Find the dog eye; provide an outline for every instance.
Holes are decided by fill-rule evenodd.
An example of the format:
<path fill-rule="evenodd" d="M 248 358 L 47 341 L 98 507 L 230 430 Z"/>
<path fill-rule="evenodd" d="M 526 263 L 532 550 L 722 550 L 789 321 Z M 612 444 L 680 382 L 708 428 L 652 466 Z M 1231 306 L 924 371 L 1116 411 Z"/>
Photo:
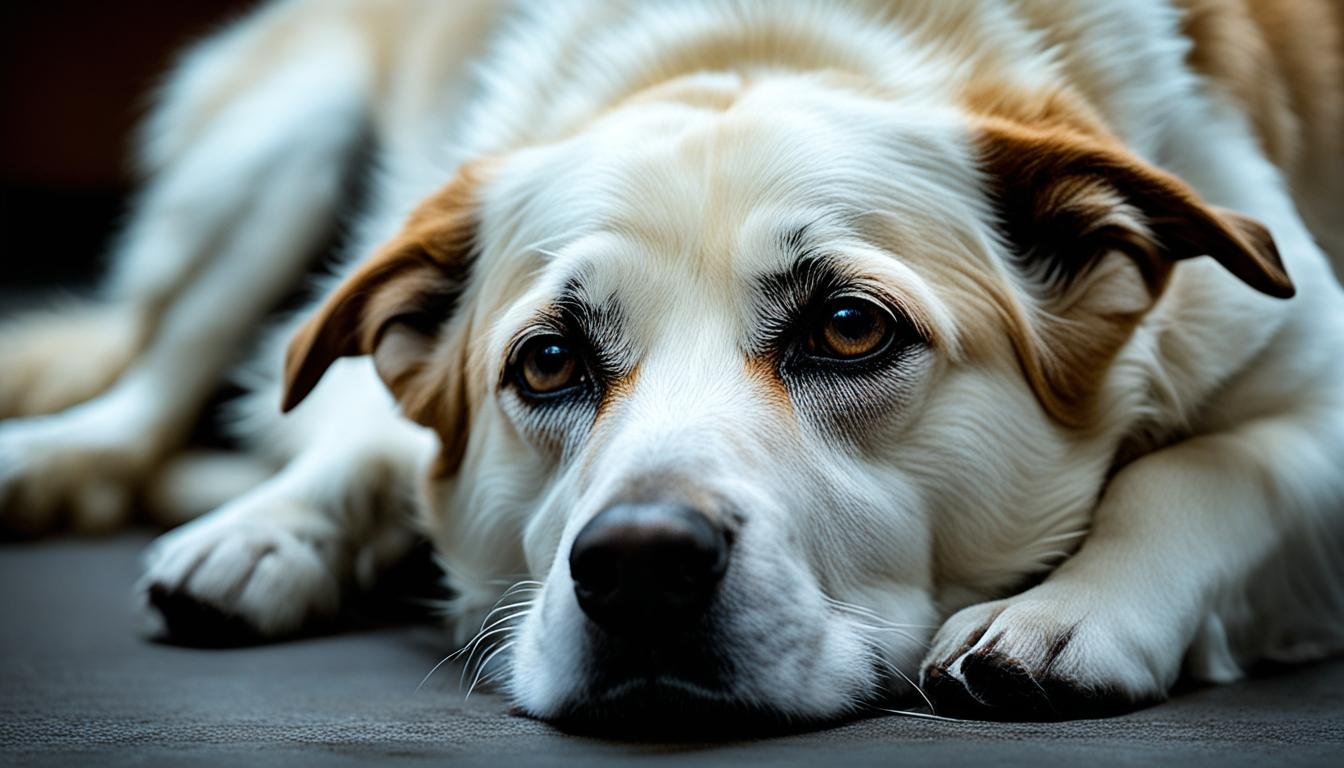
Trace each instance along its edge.
<path fill-rule="evenodd" d="M 581 383 L 585 375 L 585 369 L 581 364 L 578 355 L 568 340 L 558 335 L 538 336 L 524 343 L 516 358 L 517 382 L 525 392 L 535 395 L 551 395 L 568 389 Z"/>
<path fill-rule="evenodd" d="M 889 312 L 873 302 L 857 298 L 848 297 L 830 300 L 822 307 L 817 325 L 809 341 L 809 351 L 813 356 L 843 360 L 854 360 L 871 356 L 880 352 L 888 346 L 893 336 L 894 321 Z"/>

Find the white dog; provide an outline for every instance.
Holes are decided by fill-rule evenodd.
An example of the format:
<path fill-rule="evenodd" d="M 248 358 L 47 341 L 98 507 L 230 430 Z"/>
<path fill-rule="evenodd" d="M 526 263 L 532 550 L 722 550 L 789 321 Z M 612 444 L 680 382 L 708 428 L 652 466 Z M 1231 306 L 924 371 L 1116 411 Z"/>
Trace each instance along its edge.
<path fill-rule="evenodd" d="M 401 551 L 410 513 L 438 548 L 459 596 L 452 606 L 476 679 L 495 679 L 524 713 L 580 723 L 685 710 L 799 722 L 836 718 L 921 684 L 939 712 L 984 717 L 1070 717 L 1162 698 L 1180 673 L 1225 682 L 1256 659 L 1317 659 L 1344 644 L 1344 294 L 1325 254 L 1344 244 L 1344 14 L 1329 0 L 832 0 L 571 0 L 549 3 L 293 0 L 270 5 L 193 50 L 167 85 L 142 143 L 147 187 L 126 233 L 104 304 L 32 320 L 5 333 L 0 408 L 15 418 L 0 425 L 0 479 L 9 527 L 111 527 L 169 457 L 250 332 L 302 276 L 314 245 L 344 215 L 342 191 L 373 147 L 375 184 L 351 241 L 352 266 L 307 319 L 246 408 L 243 430 L 259 453 L 285 465 L 263 484 L 159 540 L 140 588 L 171 634 L 284 636 L 327 616 Z"/>

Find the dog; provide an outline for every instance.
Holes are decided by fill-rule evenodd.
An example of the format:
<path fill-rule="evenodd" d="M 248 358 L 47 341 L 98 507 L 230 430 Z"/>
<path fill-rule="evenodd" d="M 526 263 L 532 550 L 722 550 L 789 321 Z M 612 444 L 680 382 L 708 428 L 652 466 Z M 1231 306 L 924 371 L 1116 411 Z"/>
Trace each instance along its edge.
<path fill-rule="evenodd" d="M 4 333 L 0 445 L 6 527 L 114 529 L 138 494 L 169 470 L 192 422 L 270 310 L 305 279 L 312 253 L 335 224 L 348 223 L 346 258 L 314 304 L 267 336 L 236 415 L 245 445 L 275 468 L 262 482 L 155 542 L 136 590 L 172 638 L 236 633 L 267 641 L 314 627 L 406 553 L 413 527 L 431 540 L 455 592 L 448 609 L 474 685 L 495 683 L 526 716 L 601 727 L 626 721 L 822 723 L 923 694 L 939 715 L 996 719 L 1067 718 L 1116 712 L 1164 698 L 1177 678 L 1234 681 L 1255 661 L 1321 659 L 1344 644 L 1344 302 L 1338 277 L 1344 217 L 1344 14 L 1327 0 L 1037 0 L 627 1 L 290 0 L 265 6 L 189 51 L 161 91 L 139 150 L 146 181 L 100 301 L 29 318 Z M 206 496 L 222 473 L 198 472 L 185 485 Z"/>

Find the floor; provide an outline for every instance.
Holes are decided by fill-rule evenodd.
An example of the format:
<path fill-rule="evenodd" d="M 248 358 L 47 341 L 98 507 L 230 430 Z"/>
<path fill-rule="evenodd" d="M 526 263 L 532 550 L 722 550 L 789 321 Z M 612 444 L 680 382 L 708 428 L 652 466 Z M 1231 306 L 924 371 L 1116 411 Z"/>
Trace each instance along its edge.
<path fill-rule="evenodd" d="M 1239 685 L 1188 691 L 1167 703 L 1120 718 L 1053 724 L 997 724 L 931 721 L 889 716 L 866 719 L 821 731 L 759 741 L 669 745 L 580 738 L 510 714 L 498 698 L 477 694 L 464 702 L 458 685 L 459 669 L 443 666 L 418 693 L 417 684 L 447 649 L 446 635 L 432 625 L 390 625 L 276 645 L 230 650 L 198 650 L 158 644 L 144 638 L 129 596 L 145 534 L 128 534 L 105 541 L 65 540 L 0 546 L 0 765 L 357 765 L 374 761 L 463 766 L 659 764 L 718 765 L 952 765 L 986 763 L 1003 766 L 1089 763 L 1095 765 L 1344 765 L 1344 662 L 1278 671 Z"/>

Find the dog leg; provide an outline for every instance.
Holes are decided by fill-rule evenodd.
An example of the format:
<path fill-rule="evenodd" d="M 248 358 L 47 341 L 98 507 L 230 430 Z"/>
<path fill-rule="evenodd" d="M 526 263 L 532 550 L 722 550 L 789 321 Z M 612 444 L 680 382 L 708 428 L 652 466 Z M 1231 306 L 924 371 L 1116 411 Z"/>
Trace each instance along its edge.
<path fill-rule="evenodd" d="M 947 619 L 924 662 L 923 682 L 942 712 L 1005 719 L 1055 719 L 1116 711 L 1165 696 L 1185 664 L 1208 679 L 1229 679 L 1255 658 L 1316 656 L 1344 644 L 1344 522 L 1339 519 L 1344 505 L 1344 401 L 1339 383 L 1344 377 L 1344 324 L 1338 283 L 1286 194 L 1279 176 L 1242 129 L 1226 125 L 1212 134 L 1208 127 L 1226 119 L 1218 110 L 1191 109 L 1181 115 L 1191 123 L 1173 135 L 1173 169 L 1215 203 L 1250 213 L 1269 227 L 1299 290 L 1288 318 L 1237 379 L 1221 383 L 1216 400 L 1201 404 L 1210 423 L 1197 436 L 1137 459 L 1113 476 L 1092 518 L 1092 528 L 1079 551 L 1037 586 L 1012 597 L 966 608 Z"/>
<path fill-rule="evenodd" d="M 137 588 L 144 604 L 170 637 L 183 643 L 206 644 L 272 639 L 291 634 L 336 614 L 344 592 L 353 587 L 368 586 L 385 563 L 400 556 L 407 544 L 416 480 L 435 443 L 431 435 L 398 416 L 393 402 L 366 359 L 343 361 L 334 366 L 308 401 L 263 436 L 280 447 L 293 446 L 297 453 L 281 472 L 252 491 L 209 514 L 161 537 L 147 554 L 145 572 Z M 263 406 L 275 411 L 278 393 Z"/>
<path fill-rule="evenodd" d="M 208 396 L 264 316 L 301 279 L 311 254 L 333 227 L 347 176 L 365 128 L 369 61 L 351 32 L 316 22 L 285 37 L 281 50 L 256 51 L 266 34 L 229 33 L 189 64 L 185 85 L 171 85 L 166 126 L 205 124 L 191 138 L 151 136 L 149 155 L 157 173 L 129 229 L 113 282 L 111 304 L 144 318 L 153 331 L 142 353 L 116 382 L 98 396 L 59 413 L 15 419 L 0 424 L 0 528 L 41 533 L 68 519 L 78 531 L 115 528 L 126 516 L 130 498 L 158 461 L 181 443 Z M 73 346 L 26 358 L 34 363 L 21 376 L 39 389 L 88 363 Z M 221 87 L 220 78 L 233 84 L 224 93 L 200 93 L 191 83 Z M 246 58 L 266 52 L 275 61 L 260 71 Z M 69 401 L 100 387 L 97 381 L 55 399 Z M 255 72 L 252 81 L 235 82 L 224 76 L 232 71 Z M 181 105 L 202 104 L 196 113 Z"/>
<path fill-rule="evenodd" d="M 1299 557 L 1283 549 L 1291 536 L 1328 542 L 1314 566 L 1314 595 L 1266 594 L 1266 603 L 1230 634 L 1273 637 L 1275 621 L 1302 624 L 1284 604 L 1295 602 L 1321 610 L 1322 600 L 1340 601 L 1340 526 L 1328 520 L 1344 503 L 1336 462 L 1344 453 L 1344 413 L 1337 404 L 1288 417 L 1261 420 L 1217 434 L 1198 437 L 1140 459 L 1116 474 L 1095 513 L 1093 529 L 1079 551 L 1041 584 L 1009 598 L 967 608 L 952 616 L 940 630 L 925 663 L 923 681 L 942 713 L 1006 719 L 1054 719 L 1106 713 L 1164 697 L 1180 672 L 1183 658 L 1210 622 L 1221 625 L 1220 607 L 1243 600 L 1265 563 Z M 1267 649 L 1244 644 L 1232 653 L 1238 663 Z"/>
<path fill-rule="evenodd" d="M 106 390 L 124 371 L 141 348 L 148 324 L 146 314 L 133 304 L 87 304 L 64 304 L 51 310 L 25 315 L 0 327 L 0 405 L 0 419 L 52 413 L 84 401 Z"/>

